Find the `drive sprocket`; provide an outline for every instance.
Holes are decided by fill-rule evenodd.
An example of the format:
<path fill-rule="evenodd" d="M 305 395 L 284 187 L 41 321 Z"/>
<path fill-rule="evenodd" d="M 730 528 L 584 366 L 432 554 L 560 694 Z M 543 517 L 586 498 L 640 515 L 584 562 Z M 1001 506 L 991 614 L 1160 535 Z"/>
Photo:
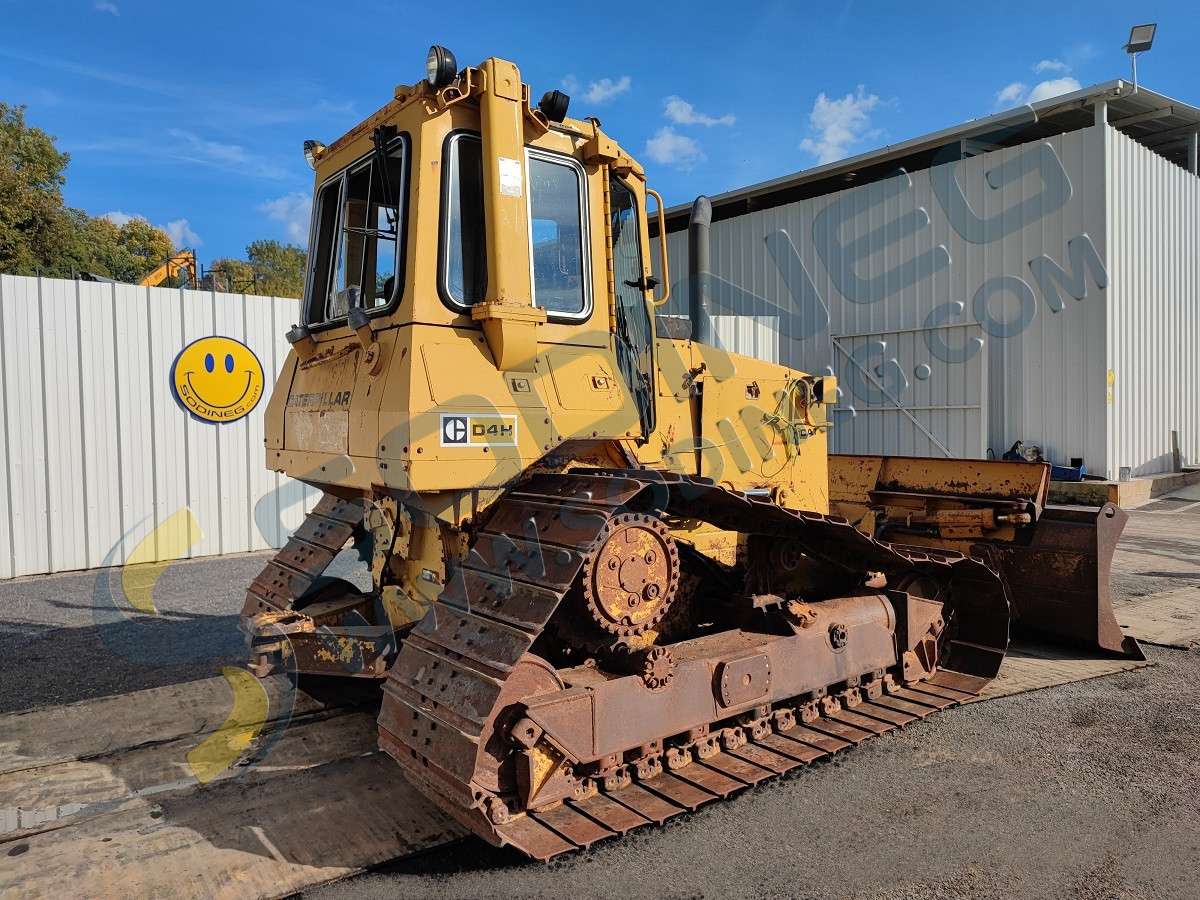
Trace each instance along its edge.
<path fill-rule="evenodd" d="M 604 527 L 584 562 L 582 577 L 583 602 L 594 622 L 602 631 L 620 637 L 638 636 L 655 627 L 667 612 L 676 594 L 680 576 L 679 553 L 667 527 L 654 515 L 626 512 L 614 516 Z"/>

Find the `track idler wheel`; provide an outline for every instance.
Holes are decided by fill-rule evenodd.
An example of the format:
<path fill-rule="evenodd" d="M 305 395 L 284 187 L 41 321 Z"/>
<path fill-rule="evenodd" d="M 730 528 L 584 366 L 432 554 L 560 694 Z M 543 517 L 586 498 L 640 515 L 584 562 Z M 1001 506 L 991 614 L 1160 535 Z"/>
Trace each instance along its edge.
<path fill-rule="evenodd" d="M 655 516 L 637 513 L 622 513 L 610 519 L 598 537 L 594 548 L 585 561 L 582 576 L 583 601 L 595 625 L 608 634 L 624 638 L 641 635 L 659 623 L 671 605 L 679 585 L 680 569 L 678 550 L 666 526 Z"/>

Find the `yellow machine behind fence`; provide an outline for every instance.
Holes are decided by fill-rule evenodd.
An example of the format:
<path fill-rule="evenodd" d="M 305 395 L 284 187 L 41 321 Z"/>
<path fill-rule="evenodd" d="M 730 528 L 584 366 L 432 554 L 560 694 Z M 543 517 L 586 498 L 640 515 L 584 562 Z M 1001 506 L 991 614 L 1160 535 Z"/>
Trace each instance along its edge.
<path fill-rule="evenodd" d="M 181 286 L 185 284 L 192 289 L 196 289 L 198 285 L 198 264 L 193 250 L 186 249 L 177 252 L 162 262 L 138 283 L 142 286 L 157 286 L 166 281 L 177 278 L 181 279 Z"/>
<path fill-rule="evenodd" d="M 326 492 L 310 516 L 252 584 L 243 614 L 254 669 L 381 681 L 380 745 L 423 792 L 486 839 L 543 859 L 678 813 L 967 699 L 997 674 L 1014 620 L 1052 637 L 1135 654 L 1116 627 L 1107 598 L 1108 564 L 1124 518 L 1116 509 L 1064 517 L 1045 509 L 1047 465 L 828 457 L 827 438 L 836 380 L 725 352 L 714 345 L 705 311 L 708 205 L 702 198 L 693 210 L 692 335 L 670 336 L 654 315 L 669 293 L 662 203 L 639 164 L 593 119 L 567 118 L 568 97 L 553 90 L 536 103 L 514 64 L 494 58 L 460 70 L 449 50 L 433 47 L 422 83 L 398 87 L 387 105 L 329 146 L 305 142 L 316 180 L 304 308 L 265 417 L 267 465 Z"/>

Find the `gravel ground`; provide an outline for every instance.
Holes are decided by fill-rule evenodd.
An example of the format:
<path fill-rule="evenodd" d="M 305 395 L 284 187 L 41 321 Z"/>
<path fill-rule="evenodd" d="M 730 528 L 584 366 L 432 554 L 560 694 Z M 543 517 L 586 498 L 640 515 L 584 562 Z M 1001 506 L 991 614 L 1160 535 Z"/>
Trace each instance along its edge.
<path fill-rule="evenodd" d="M 767 897 L 944 898 L 955 897 L 1196 897 L 1200 892 L 1200 652 L 1147 648 L 1156 667 L 957 709 L 654 830 L 637 832 L 548 866 L 534 865 L 474 840 L 305 894 L 313 898 L 403 897 Z M 263 565 L 264 553 L 175 564 L 165 571 L 154 592 L 157 615 L 137 614 L 121 596 L 118 570 L 17 580 L 0 584 L 0 713 L 212 676 L 223 665 L 245 660 L 237 620 L 246 586 Z M 1135 512 L 1114 561 L 1114 600 L 1119 604 L 1148 593 L 1200 583 L 1200 509 L 1175 512 Z"/>
<path fill-rule="evenodd" d="M 964 897 L 1195 898 L 1200 890 L 1200 792 L 1200 653 L 1149 648 L 1155 667 L 998 700 L 951 711 L 672 822 L 662 829 L 639 831 L 546 866 L 526 862 L 473 839 L 383 871 L 307 892 L 305 898 L 343 900 L 353 898 L 608 897 L 844 897 L 891 899 Z"/>
<path fill-rule="evenodd" d="M 65 703 L 218 675 L 221 665 L 245 663 L 245 642 L 237 626 L 247 587 L 263 566 L 269 554 L 257 553 L 174 563 L 164 570 L 152 593 L 158 615 L 139 614 L 124 597 L 122 571 L 117 569 L 19 579 L 0 583 L 0 713 Z"/>

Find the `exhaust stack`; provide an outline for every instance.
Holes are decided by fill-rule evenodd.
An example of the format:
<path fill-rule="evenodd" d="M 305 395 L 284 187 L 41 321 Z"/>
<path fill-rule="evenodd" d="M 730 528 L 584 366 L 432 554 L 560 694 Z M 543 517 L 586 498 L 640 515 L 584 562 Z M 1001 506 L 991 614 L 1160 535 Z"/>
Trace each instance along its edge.
<path fill-rule="evenodd" d="M 689 316 L 691 327 L 692 340 L 707 345 L 714 345 L 710 304 L 710 228 L 712 216 L 712 208 L 708 197 L 698 196 L 694 202 L 691 210 L 689 224 Z"/>

